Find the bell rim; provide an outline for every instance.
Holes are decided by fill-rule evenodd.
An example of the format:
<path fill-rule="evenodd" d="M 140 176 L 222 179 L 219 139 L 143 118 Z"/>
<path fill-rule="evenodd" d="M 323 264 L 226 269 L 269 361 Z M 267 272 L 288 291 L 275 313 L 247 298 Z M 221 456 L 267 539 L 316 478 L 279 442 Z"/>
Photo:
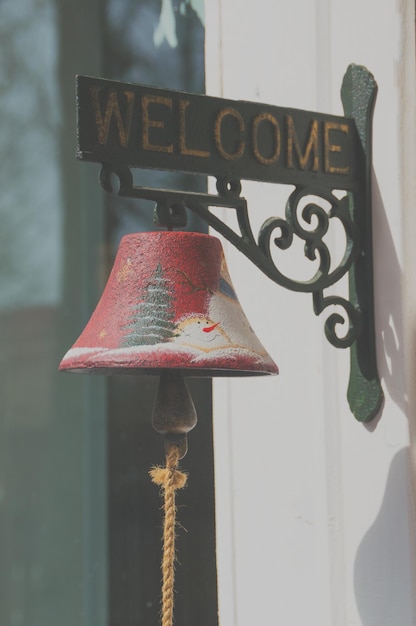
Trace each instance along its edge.
<path fill-rule="evenodd" d="M 98 375 L 128 375 L 159 376 L 163 371 L 172 370 L 181 371 L 185 377 L 200 378 L 229 377 L 275 376 L 280 374 L 277 365 L 275 370 L 268 369 L 238 370 L 240 369 L 214 368 L 178 367 L 160 367 L 150 368 L 133 366 L 133 367 L 124 366 L 114 367 L 108 367 L 104 366 L 100 367 L 95 366 L 75 367 L 63 367 L 59 367 L 59 371 L 65 373 L 78 373 Z"/>

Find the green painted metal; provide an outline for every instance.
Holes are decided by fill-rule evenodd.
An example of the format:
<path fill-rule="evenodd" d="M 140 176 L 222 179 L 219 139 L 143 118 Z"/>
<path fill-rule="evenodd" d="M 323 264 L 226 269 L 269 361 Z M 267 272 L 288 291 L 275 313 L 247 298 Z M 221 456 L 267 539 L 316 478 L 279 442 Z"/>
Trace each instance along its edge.
<path fill-rule="evenodd" d="M 371 151 L 372 117 L 377 88 L 373 77 L 364 66 L 351 65 L 345 75 L 342 90 L 345 117 L 239 101 L 234 101 L 85 77 L 77 78 L 78 126 L 78 159 L 103 163 L 100 178 L 103 188 L 112 192 L 112 174 L 118 175 L 120 196 L 153 200 L 156 204 L 154 218 L 157 225 L 171 229 L 185 227 L 189 209 L 225 237 L 273 281 L 291 290 L 312 294 L 314 314 L 319 315 L 335 305 L 337 312 L 330 313 L 325 323 L 325 335 L 334 347 L 351 349 L 351 367 L 348 394 L 349 405 L 357 420 L 367 422 L 376 416 L 384 401 L 376 366 L 373 291 L 371 208 Z M 241 196 L 241 179 L 296 185 L 286 202 L 285 218 L 274 216 L 265 221 L 256 238 L 253 233 L 246 199 Z M 195 193 L 170 189 L 158 189 L 134 186 L 131 167 L 164 169 L 216 176 L 218 194 Z M 296 238 L 303 241 L 305 258 L 319 264 L 314 274 L 308 281 L 295 280 L 279 271 L 274 259 L 273 246 L 286 251 Z M 343 227 L 346 241 L 343 257 L 335 268 L 324 237 L 335 222 Z M 235 210 L 240 233 L 235 232 L 209 210 L 215 206 Z M 327 289 L 337 283 L 345 274 L 349 275 L 349 299 L 327 293 Z"/>
<path fill-rule="evenodd" d="M 344 78 L 341 93 L 345 115 L 354 118 L 365 157 L 363 175 L 364 179 L 358 191 L 350 194 L 350 209 L 352 219 L 356 226 L 360 236 L 360 253 L 349 271 L 349 284 L 350 302 L 361 314 L 361 330 L 351 347 L 350 358 L 350 377 L 347 395 L 351 410 L 359 421 L 368 422 L 380 412 L 384 398 L 377 370 L 375 339 L 373 281 L 372 221 L 371 175 L 372 171 L 372 120 L 377 91 L 377 86 L 373 76 L 362 66 L 350 65 Z"/>

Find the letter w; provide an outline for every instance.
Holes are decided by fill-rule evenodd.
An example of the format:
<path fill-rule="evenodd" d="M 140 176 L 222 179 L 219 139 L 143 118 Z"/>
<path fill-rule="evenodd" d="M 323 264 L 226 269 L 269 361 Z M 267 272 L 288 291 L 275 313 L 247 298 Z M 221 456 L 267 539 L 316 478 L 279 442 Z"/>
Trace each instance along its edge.
<path fill-rule="evenodd" d="M 114 116 L 117 127 L 120 144 L 124 147 L 127 147 L 130 132 L 132 117 L 134 98 L 134 93 L 130 91 L 123 92 L 127 100 L 127 111 L 125 121 L 122 117 L 116 91 L 111 89 L 105 106 L 104 115 L 102 113 L 99 101 L 99 94 L 101 87 L 93 85 L 90 89 L 95 116 L 99 144 L 107 144 L 109 129 L 112 117 Z"/>

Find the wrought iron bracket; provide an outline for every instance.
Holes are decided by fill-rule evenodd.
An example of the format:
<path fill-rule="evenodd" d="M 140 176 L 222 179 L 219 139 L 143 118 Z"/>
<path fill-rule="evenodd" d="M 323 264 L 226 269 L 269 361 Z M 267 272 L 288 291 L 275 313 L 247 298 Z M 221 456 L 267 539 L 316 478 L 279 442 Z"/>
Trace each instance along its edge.
<path fill-rule="evenodd" d="M 274 282 L 291 290 L 312 294 L 314 314 L 319 315 L 332 306 L 339 312 L 330 312 L 325 324 L 325 334 L 331 345 L 340 348 L 350 348 L 350 377 L 347 394 L 349 405 L 357 420 L 367 422 L 377 415 L 383 403 L 383 394 L 377 371 L 374 320 L 371 202 L 371 167 L 372 118 L 377 89 L 373 76 L 362 66 L 350 65 L 346 73 L 341 90 L 345 118 L 336 118 L 322 114 L 309 114 L 308 124 L 303 123 L 302 112 L 266 107 L 259 113 L 257 105 L 152 89 L 149 97 L 141 87 L 118 84 L 124 91 L 124 108 L 113 81 L 80 78 L 89 82 L 78 87 L 79 140 L 79 159 L 102 162 L 100 181 L 105 191 L 112 192 L 111 176 L 115 173 L 119 179 L 119 196 L 152 200 L 156 204 L 154 219 L 158 225 L 171 229 L 186 227 L 187 210 L 192 211 L 228 240 Z M 296 184 L 286 203 L 285 218 L 271 217 L 265 221 L 256 238 L 253 233 L 246 199 L 240 195 L 242 178 Z M 217 194 L 148 188 L 134 185 L 130 166 L 180 170 L 214 175 L 217 181 Z M 192 104 L 209 114 L 215 102 L 218 110 L 213 127 L 213 144 L 222 159 L 211 157 L 211 150 L 189 148 L 185 129 L 187 109 Z M 288 250 L 296 238 L 304 241 L 304 257 L 318 265 L 314 275 L 306 281 L 295 280 L 281 272 L 275 261 L 274 249 Z M 142 145 L 155 160 L 143 160 L 130 151 L 127 135 L 132 123 L 134 97 L 137 93 L 141 96 Z M 177 107 L 179 114 L 179 157 L 173 162 L 175 143 L 167 133 L 163 140 L 155 134 L 152 140 L 150 133 L 167 132 L 168 124 L 160 112 L 149 118 L 149 103 L 172 111 Z M 337 267 L 332 267 L 331 256 L 324 238 L 334 222 L 342 225 L 345 235 L 344 253 Z M 212 206 L 235 210 L 239 232 L 234 231 L 211 211 Z M 330 294 L 326 291 L 348 273 L 349 299 Z M 243 160 L 243 134 L 253 117 L 251 141 L 254 158 Z M 222 125 L 226 118 L 233 123 L 237 143 L 229 143 Z M 100 105 L 100 82 L 114 85 Z M 283 145 L 287 147 L 286 168 L 276 169 Z M 92 117 L 83 116 L 88 93 L 92 103 Z M 99 140 L 92 145 L 90 131 L 94 120 Z M 303 129 L 304 142 L 299 141 L 294 125 Z M 260 129 L 273 136 L 261 139 Z M 320 145 L 319 124 L 324 128 Z M 338 133 L 335 142 L 330 132 Z M 352 143 L 344 146 L 345 137 Z M 281 119 L 287 120 L 283 129 Z M 115 139 L 107 138 L 113 132 Z M 346 160 L 340 161 L 341 152 Z"/>

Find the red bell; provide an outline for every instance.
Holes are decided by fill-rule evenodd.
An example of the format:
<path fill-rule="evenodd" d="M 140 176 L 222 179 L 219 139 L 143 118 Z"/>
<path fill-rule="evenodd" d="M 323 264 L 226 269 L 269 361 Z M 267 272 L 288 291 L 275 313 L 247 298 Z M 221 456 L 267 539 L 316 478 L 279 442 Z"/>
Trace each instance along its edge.
<path fill-rule="evenodd" d="M 187 476 L 178 470 L 178 463 L 187 453 L 187 434 L 197 423 L 197 414 L 183 375 L 208 376 L 277 374 L 278 368 L 252 330 L 240 306 L 230 279 L 220 241 L 205 234 L 166 231 L 128 235 L 122 239 L 112 271 L 100 301 L 80 337 L 62 360 L 60 370 L 80 372 L 161 374 L 151 422 L 156 431 L 163 435 L 167 467 L 152 469 L 151 474 L 153 481 L 162 486 L 165 513 L 164 530 L 162 601 L 163 624 L 173 624 L 173 611 L 175 544 L 175 490 L 185 484 Z"/>
<path fill-rule="evenodd" d="M 127 235 L 122 239 L 112 271 L 100 301 L 80 337 L 62 360 L 59 370 L 104 373 L 140 373 L 157 374 L 166 369 L 181 369 L 186 376 L 217 376 L 277 374 L 278 368 L 252 330 L 241 308 L 230 279 L 220 241 L 206 234 L 164 231 Z"/>

